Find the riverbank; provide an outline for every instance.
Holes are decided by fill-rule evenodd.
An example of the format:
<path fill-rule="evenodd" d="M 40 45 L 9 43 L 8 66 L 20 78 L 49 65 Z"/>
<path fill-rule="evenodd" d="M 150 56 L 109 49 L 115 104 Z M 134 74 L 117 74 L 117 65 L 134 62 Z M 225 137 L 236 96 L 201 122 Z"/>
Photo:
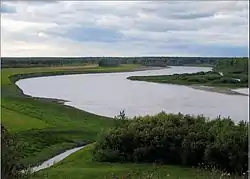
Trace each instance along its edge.
<path fill-rule="evenodd" d="M 10 121 L 13 122 L 8 124 L 8 128 L 13 132 L 14 126 L 17 137 L 27 144 L 22 152 L 25 163 L 33 166 L 64 151 L 82 142 L 90 143 L 95 141 L 99 133 L 108 129 L 114 125 L 113 119 L 93 114 L 73 108 L 74 107 L 65 106 L 54 99 L 48 99 L 34 98 L 23 95 L 22 91 L 13 83 L 22 78 L 30 76 L 35 77 L 41 76 L 63 74 L 69 74 L 102 72 L 109 72 L 110 68 L 104 68 L 81 69 L 76 71 L 59 71 L 55 72 L 44 69 L 36 71 L 30 69 L 22 71 L 19 69 L 14 73 L 7 77 L 12 79 L 10 81 L 6 80 L 6 76 L 1 75 L 5 81 L 2 81 L 2 89 L 4 90 L 2 104 L 2 109 L 9 110 L 11 115 L 2 115 L 3 123 Z M 136 178 L 148 175 L 152 173 L 152 164 L 120 164 L 100 163 L 92 161 L 91 154 L 91 149 L 87 154 L 84 150 L 80 150 L 85 152 L 84 156 L 79 156 L 75 157 L 71 156 L 54 167 L 50 168 L 53 170 L 65 162 L 70 161 L 70 166 L 64 166 L 55 172 L 50 170 L 41 171 L 44 175 L 38 172 L 39 177 L 43 179 L 46 174 L 50 178 L 62 178 L 66 177 L 81 178 L 103 178 L 103 176 L 111 177 L 115 173 L 120 176 L 123 176 L 131 171 Z M 166 176 L 168 171 L 173 176 L 177 176 L 193 178 L 196 171 L 195 169 L 187 168 L 184 169 L 177 166 L 160 166 L 154 176 Z M 121 72 L 125 69 L 129 71 L 138 70 L 138 66 L 124 66 L 123 70 L 120 68 L 112 68 L 113 72 Z M 20 130 L 18 121 L 20 118 L 23 128 Z M 18 75 L 21 73 L 25 73 L 25 75 Z M 143 175 L 140 171 L 146 172 Z M 13 113 L 16 116 L 13 118 Z M 39 124 L 38 122 L 45 124 Z"/>
<path fill-rule="evenodd" d="M 114 67 L 82 66 L 58 68 L 52 67 L 22 68 L 14 68 L 2 69 L 1 80 L 2 99 L 1 104 L 2 115 L 1 116 L 2 122 L 7 128 L 20 142 L 25 144 L 22 151 L 20 153 L 22 159 L 21 160 L 24 165 L 34 166 L 56 155 L 81 143 L 93 143 L 101 130 L 106 130 L 113 125 L 113 120 L 110 118 L 97 115 L 77 109 L 73 107 L 63 105 L 64 100 L 40 98 L 34 98 L 23 94 L 22 90 L 15 85 L 15 82 L 21 79 L 32 77 L 48 76 L 53 75 L 79 74 L 94 73 L 123 72 L 137 70 L 143 66 L 139 65 L 130 65 L 122 65 L 118 67 Z"/>
<path fill-rule="evenodd" d="M 219 178 L 222 173 L 216 172 L 211 173 L 201 169 L 195 168 L 189 168 L 171 165 L 159 165 L 155 164 L 123 163 L 98 162 L 92 157 L 93 149 L 93 145 L 90 145 L 83 149 L 82 149 L 71 155 L 62 161 L 56 164 L 50 168 L 43 170 L 33 174 L 32 177 L 34 179 L 43 179 L 45 175 L 49 179 L 61 179 L 65 178 L 80 179 L 87 179 L 120 178 L 124 178 L 139 179 L 143 178 L 166 179 L 164 178 L 171 179 L 180 178 L 191 179 L 195 178 L 199 179 L 214 178 Z M 235 177 L 235 179 L 241 178 L 239 177 Z"/>
<path fill-rule="evenodd" d="M 212 92 L 221 93 L 231 95 L 236 95 L 249 96 L 248 94 L 244 94 L 236 91 L 231 90 L 233 89 L 228 88 L 216 87 L 210 86 L 194 85 L 190 85 L 191 88 L 201 90 Z"/>
<path fill-rule="evenodd" d="M 148 76 L 131 76 L 127 78 L 127 79 L 139 81 L 143 81 L 159 83 L 166 83 L 173 84 L 190 86 L 195 89 L 221 93 L 233 95 L 247 95 L 237 92 L 233 91 L 233 89 L 242 88 L 247 88 L 248 86 L 247 80 L 245 78 L 241 80 L 236 79 L 229 75 L 225 74 L 221 75 L 222 73 L 220 72 L 210 71 L 208 72 L 203 72 L 179 74 L 168 75 Z"/>

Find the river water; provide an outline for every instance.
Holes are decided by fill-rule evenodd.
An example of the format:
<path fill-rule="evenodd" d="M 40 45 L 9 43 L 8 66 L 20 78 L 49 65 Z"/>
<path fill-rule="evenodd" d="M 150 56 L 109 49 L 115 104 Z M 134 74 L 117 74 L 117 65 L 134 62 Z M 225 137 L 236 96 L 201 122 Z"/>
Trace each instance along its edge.
<path fill-rule="evenodd" d="M 176 113 L 180 112 L 186 114 L 202 114 L 213 119 L 219 115 L 227 117 L 229 116 L 235 121 L 248 120 L 248 96 L 222 94 L 220 93 L 198 90 L 187 86 L 167 84 L 161 84 L 139 81 L 132 81 L 125 78 L 132 76 L 159 75 L 164 75 L 178 73 L 192 73 L 202 71 L 208 71 L 212 68 L 202 67 L 182 67 L 178 66 L 164 69 L 119 73 L 88 74 L 70 75 L 43 77 L 25 79 L 17 81 L 17 85 L 22 89 L 25 94 L 35 97 L 53 98 L 66 100 L 65 105 L 71 106 L 93 113 L 105 116 L 113 117 L 119 114 L 119 111 L 124 109 L 127 116 L 131 117 L 140 115 L 155 114 L 162 111 L 170 113 Z"/>

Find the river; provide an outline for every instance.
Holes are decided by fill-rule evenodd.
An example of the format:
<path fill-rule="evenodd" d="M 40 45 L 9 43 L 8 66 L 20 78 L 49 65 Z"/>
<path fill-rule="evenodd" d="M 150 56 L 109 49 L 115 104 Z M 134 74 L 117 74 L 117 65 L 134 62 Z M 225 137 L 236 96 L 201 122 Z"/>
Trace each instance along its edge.
<path fill-rule="evenodd" d="M 248 120 L 248 96 L 232 95 L 224 94 L 213 92 L 198 90 L 187 86 L 167 84 L 161 84 L 138 81 L 132 81 L 125 78 L 132 76 L 159 75 L 165 75 L 177 73 L 192 73 L 202 71 L 208 71 L 212 68 L 202 67 L 182 67 L 178 66 L 164 69 L 131 72 L 117 73 L 87 74 L 69 75 L 42 77 L 23 79 L 16 82 L 19 88 L 23 90 L 24 94 L 36 97 L 54 98 L 66 100 L 65 105 L 71 106 L 93 113 L 105 116 L 113 117 L 119 114 L 119 111 L 124 109 L 127 116 L 131 117 L 140 115 L 155 114 L 162 111 L 170 113 L 176 113 L 180 112 L 186 114 L 202 114 L 213 119 L 219 115 L 227 117 L 229 116 L 235 121 Z"/>

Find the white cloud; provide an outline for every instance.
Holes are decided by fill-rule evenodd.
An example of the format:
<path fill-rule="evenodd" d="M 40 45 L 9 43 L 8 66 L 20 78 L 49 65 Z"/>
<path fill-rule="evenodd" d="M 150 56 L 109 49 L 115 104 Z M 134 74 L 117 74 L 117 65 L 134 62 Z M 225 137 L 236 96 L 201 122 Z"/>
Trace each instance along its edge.
<path fill-rule="evenodd" d="M 247 49 L 248 43 L 248 1 L 205 1 L 201 2 L 195 1 L 178 2 L 174 1 L 158 1 L 154 2 L 142 1 L 138 2 L 134 1 L 73 1 L 61 1 L 49 3 L 42 2 L 38 3 L 23 2 L 19 1 L 17 2 L 3 2 L 16 8 L 16 13 L 7 13 L 1 14 L 1 55 L 5 56 L 110 56 L 151 55 L 149 54 L 158 55 L 209 55 L 213 54 L 213 48 L 221 48 L 230 47 L 230 49 Z M 90 27 L 100 29 L 104 28 L 114 32 L 121 34 L 120 41 L 116 42 L 92 41 L 77 40 L 65 35 L 67 31 L 77 28 L 85 29 Z M 190 51 L 184 48 L 179 48 L 179 46 L 191 46 L 194 48 L 200 45 L 206 48 L 211 48 L 211 53 L 207 54 L 203 54 L 199 51 Z M 224 56 L 227 55 L 227 51 L 223 50 L 220 55 Z M 78 30 L 78 34 L 71 34 L 80 38 L 81 34 Z"/>

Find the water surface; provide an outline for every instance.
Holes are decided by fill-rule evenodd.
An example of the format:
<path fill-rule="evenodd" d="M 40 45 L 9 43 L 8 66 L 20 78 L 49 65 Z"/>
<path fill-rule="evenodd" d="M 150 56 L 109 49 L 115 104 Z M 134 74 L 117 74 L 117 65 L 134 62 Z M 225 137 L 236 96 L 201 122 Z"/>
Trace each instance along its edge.
<path fill-rule="evenodd" d="M 37 97 L 54 98 L 66 100 L 65 104 L 71 106 L 100 115 L 112 117 L 119 114 L 119 111 L 124 109 L 127 116 L 131 117 L 140 115 L 155 114 L 162 111 L 174 113 L 181 112 L 185 114 L 204 114 L 204 116 L 213 118 L 219 115 L 227 117 L 230 116 L 234 121 L 244 120 L 248 120 L 248 96 L 230 95 L 194 89 L 190 87 L 181 85 L 162 84 L 139 81 L 132 81 L 125 78 L 130 76 L 163 75 L 178 73 L 192 73 L 202 71 L 208 71 L 212 68 L 202 67 L 172 67 L 167 69 L 119 73 L 89 74 L 69 75 L 42 77 L 19 80 L 17 84 L 23 91 L 25 94 Z"/>

